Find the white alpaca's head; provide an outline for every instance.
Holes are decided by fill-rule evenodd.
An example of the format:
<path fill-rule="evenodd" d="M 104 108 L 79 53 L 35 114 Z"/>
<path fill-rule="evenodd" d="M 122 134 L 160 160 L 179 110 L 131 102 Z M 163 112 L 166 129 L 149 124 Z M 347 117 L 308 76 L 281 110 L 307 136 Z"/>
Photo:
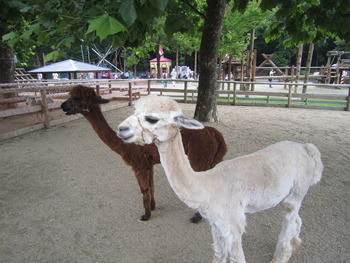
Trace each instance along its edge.
<path fill-rule="evenodd" d="M 198 121 L 185 118 L 180 107 L 177 102 L 167 97 L 157 96 L 148 96 L 143 98 L 142 98 L 135 103 L 135 109 L 134 114 L 129 117 L 118 126 L 118 131 L 117 135 L 125 142 L 130 143 L 134 143 L 142 145 L 146 144 L 150 144 L 157 140 L 157 141 L 162 142 L 168 141 L 174 138 L 178 132 L 180 126 L 192 129 L 201 129 L 205 127 Z"/>

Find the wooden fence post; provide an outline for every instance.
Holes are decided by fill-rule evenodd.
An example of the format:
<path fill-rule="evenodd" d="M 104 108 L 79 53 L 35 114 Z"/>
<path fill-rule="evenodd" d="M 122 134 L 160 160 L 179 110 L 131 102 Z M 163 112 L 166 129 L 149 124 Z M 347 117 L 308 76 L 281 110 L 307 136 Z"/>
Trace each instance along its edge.
<path fill-rule="evenodd" d="M 152 80 L 148 80 L 147 83 L 147 91 L 149 96 L 151 92 L 151 83 L 150 85 L 151 81 Z"/>
<path fill-rule="evenodd" d="M 291 107 L 291 103 L 292 91 L 292 85 L 289 85 L 288 100 L 287 107 L 290 108 Z"/>
<path fill-rule="evenodd" d="M 294 79 L 294 73 L 295 69 L 293 64 L 292 66 L 291 73 L 291 81 L 290 79 L 291 84 L 290 87 L 293 87 Z"/>
<path fill-rule="evenodd" d="M 46 128 L 50 128 L 50 124 L 48 112 L 48 106 L 46 96 L 46 89 L 41 89 L 40 94 L 41 92 L 41 104 L 44 120 L 44 127 Z"/>
<path fill-rule="evenodd" d="M 288 81 L 288 76 L 287 78 L 288 74 L 288 68 L 285 69 L 285 74 L 286 78 L 284 80 L 286 84 Z M 287 89 L 287 85 L 284 85 L 284 89 Z"/>
<path fill-rule="evenodd" d="M 244 52 L 242 52 L 241 66 L 240 79 L 241 84 L 240 85 L 240 90 L 245 90 L 244 83 L 243 85 L 244 77 L 244 58 L 243 60 L 244 56 Z"/>
<path fill-rule="evenodd" d="M 346 111 L 350 111 L 350 88 L 349 86 L 348 91 L 347 102 Z"/>
<path fill-rule="evenodd" d="M 132 85 L 130 81 L 129 83 L 129 106 L 133 105 L 132 104 Z"/>
<path fill-rule="evenodd" d="M 252 82 L 253 82 L 251 86 L 251 90 L 254 91 L 255 91 L 255 83 L 254 83 L 256 79 L 256 70 L 257 54 L 257 49 L 254 49 L 253 65 L 252 66 Z"/>
<path fill-rule="evenodd" d="M 186 80 L 184 83 L 184 102 L 187 103 L 187 95 L 188 83 Z"/>
<path fill-rule="evenodd" d="M 236 83 L 234 83 L 233 88 L 233 103 L 231 104 L 236 105 L 236 98 L 237 94 L 236 93 L 237 87 Z"/>
<path fill-rule="evenodd" d="M 330 84 L 331 76 L 331 56 L 328 56 L 326 67 L 326 77 L 325 84 Z"/>

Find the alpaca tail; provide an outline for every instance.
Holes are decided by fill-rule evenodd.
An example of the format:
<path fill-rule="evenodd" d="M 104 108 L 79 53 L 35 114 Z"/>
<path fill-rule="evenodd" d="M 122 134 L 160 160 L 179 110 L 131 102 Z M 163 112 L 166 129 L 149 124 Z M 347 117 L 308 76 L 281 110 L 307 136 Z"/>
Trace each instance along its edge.
<path fill-rule="evenodd" d="M 317 183 L 321 180 L 323 168 L 323 165 L 321 159 L 321 155 L 319 151 L 315 145 L 311 144 L 305 144 L 305 148 L 310 157 L 314 160 L 315 164 L 314 172 L 313 177 L 312 185 Z"/>

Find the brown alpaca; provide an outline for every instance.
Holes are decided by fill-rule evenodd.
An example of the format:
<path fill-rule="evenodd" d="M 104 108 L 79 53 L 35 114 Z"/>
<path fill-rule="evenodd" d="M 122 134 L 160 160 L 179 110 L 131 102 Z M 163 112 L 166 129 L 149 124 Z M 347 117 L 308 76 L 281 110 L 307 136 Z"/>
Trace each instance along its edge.
<path fill-rule="evenodd" d="M 108 103 L 109 101 L 97 96 L 93 88 L 77 85 L 71 89 L 70 96 L 61 106 L 62 110 L 68 115 L 80 113 L 88 120 L 95 131 L 103 142 L 112 150 L 121 155 L 125 163 L 131 166 L 138 181 L 143 197 L 143 202 L 145 213 L 141 218 L 144 222 L 150 218 L 152 212 L 155 208 L 153 173 L 153 165 L 160 163 L 160 159 L 158 151 L 154 144 L 141 146 L 134 144 L 125 144 L 116 134 L 116 133 L 109 125 L 101 112 L 99 104 Z M 227 151 L 227 146 L 221 133 L 213 127 L 206 126 L 205 128 L 200 130 L 182 129 L 181 132 L 183 144 L 191 165 L 195 171 L 204 171 L 212 168 L 222 160 Z M 191 218 L 191 222 L 197 223 L 201 218 L 201 214 L 197 213 Z"/>

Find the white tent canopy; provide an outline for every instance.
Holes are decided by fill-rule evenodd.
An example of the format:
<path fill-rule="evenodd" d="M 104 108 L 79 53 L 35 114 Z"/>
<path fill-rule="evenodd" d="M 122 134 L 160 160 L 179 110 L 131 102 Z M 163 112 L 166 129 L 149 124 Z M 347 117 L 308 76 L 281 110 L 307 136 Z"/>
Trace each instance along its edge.
<path fill-rule="evenodd" d="M 69 59 L 63 61 L 51 64 L 43 67 L 28 71 L 30 73 L 58 73 L 62 72 L 67 73 L 88 72 L 100 72 L 111 71 L 111 69 L 109 68 L 102 67 L 89 64 Z"/>

